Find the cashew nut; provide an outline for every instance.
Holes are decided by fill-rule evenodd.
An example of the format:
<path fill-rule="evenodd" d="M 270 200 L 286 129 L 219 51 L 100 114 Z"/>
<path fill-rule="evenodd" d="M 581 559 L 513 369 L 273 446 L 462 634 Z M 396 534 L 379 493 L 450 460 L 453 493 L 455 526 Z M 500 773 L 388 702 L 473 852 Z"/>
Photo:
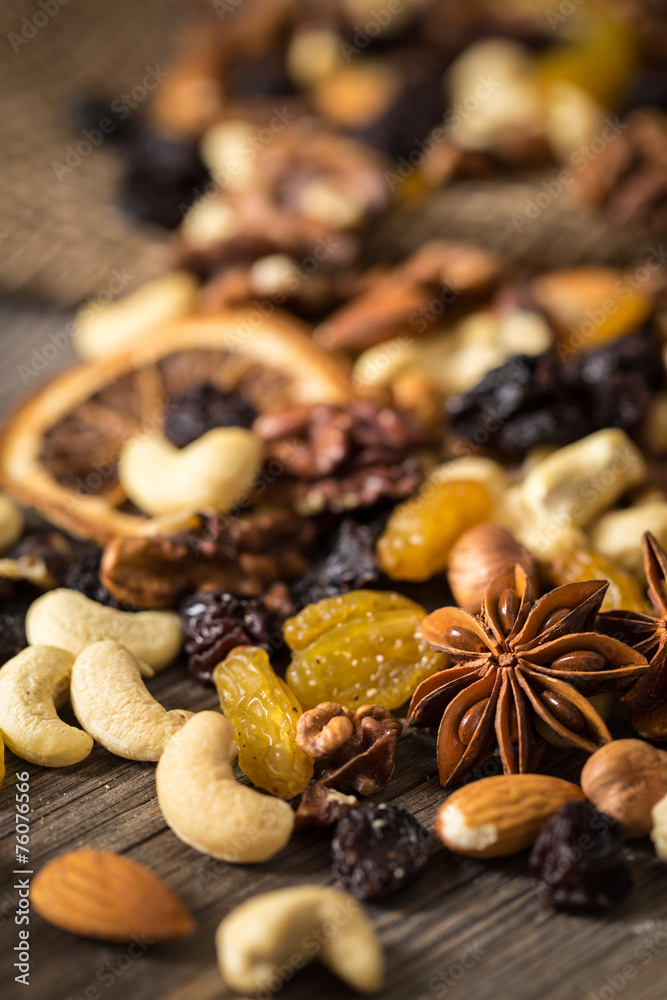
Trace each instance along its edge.
<path fill-rule="evenodd" d="M 123 447 L 119 461 L 119 479 L 129 498 L 143 511 L 152 515 L 163 515 L 186 511 L 198 512 L 209 509 L 223 510 L 231 506 L 238 497 L 248 489 L 261 464 L 261 443 L 251 431 L 240 427 L 221 427 L 209 431 L 180 451 L 158 432 L 151 432 L 131 438 Z"/>
<path fill-rule="evenodd" d="M 608 428 L 596 432 L 570 445 L 559 449 L 541 462 L 527 474 L 520 488 L 523 499 L 544 520 L 583 526 L 587 525 L 600 513 L 611 506 L 629 487 L 642 481 L 646 474 L 646 464 L 641 454 L 627 435 L 620 429 Z"/>
<path fill-rule="evenodd" d="M 294 814 L 287 802 L 240 784 L 235 780 L 231 764 L 236 752 L 232 726 L 222 715 L 211 711 L 196 713 L 169 741 L 155 770 L 158 802 L 167 823 L 178 837 L 191 847 L 213 857 L 234 863 L 261 862 L 273 856 L 284 847 L 291 835 L 294 823 Z"/>
<path fill-rule="evenodd" d="M 220 923 L 216 933 L 216 944 L 219 968 L 228 985 L 238 992 L 277 991 L 287 972 L 300 968 L 312 955 L 312 949 L 303 949 L 306 939 L 319 943 L 317 955 L 326 966 L 352 988 L 361 993 L 370 994 L 381 989 L 384 973 L 384 958 L 374 927 L 360 905 L 349 893 L 319 885 L 302 885 L 256 896 L 237 907 Z"/>
<path fill-rule="evenodd" d="M 77 718 L 85 731 L 108 750 L 118 756 L 134 760 L 157 761 L 170 737 L 194 714 L 184 710 L 168 711 L 154 699 L 145 687 L 136 658 L 119 643 L 107 640 L 91 644 L 75 660 L 71 673 L 70 694 L 73 708 Z"/>
<path fill-rule="evenodd" d="M 24 521 L 20 510 L 10 498 L 4 494 L 0 492 L 0 552 L 7 550 L 19 539 L 22 533 Z"/>
<path fill-rule="evenodd" d="M 667 501 L 654 501 L 609 512 L 599 519 L 590 529 L 591 543 L 595 550 L 642 578 L 643 574 L 642 537 L 647 531 L 653 534 L 662 546 L 667 545 Z"/>
<path fill-rule="evenodd" d="M 172 611 L 124 612 L 99 604 L 77 591 L 60 588 L 40 596 L 28 609 L 25 625 L 28 641 L 31 645 L 42 644 L 51 645 L 67 650 L 75 657 L 93 643 L 111 638 L 120 643 L 142 662 L 141 669 L 143 676 L 151 676 L 172 661 L 181 649 L 182 633 L 178 615 Z"/>
<path fill-rule="evenodd" d="M 105 305 L 95 302 L 82 308 L 76 317 L 73 340 L 78 354 L 85 358 L 97 358 L 132 345 L 138 336 L 158 328 L 166 322 L 177 319 L 190 311 L 196 298 L 198 283 L 192 274 L 184 271 L 176 271 L 168 273 L 148 282 L 126 296 Z"/>
<path fill-rule="evenodd" d="M 7 747 L 18 756 L 35 764 L 53 767 L 75 764 L 87 757 L 93 747 L 93 740 L 87 733 L 62 721 L 57 714 L 55 706 L 66 698 L 74 657 L 65 650 L 44 645 L 35 645 L 24 650 L 5 664 L 0 671 L 0 729 Z"/>

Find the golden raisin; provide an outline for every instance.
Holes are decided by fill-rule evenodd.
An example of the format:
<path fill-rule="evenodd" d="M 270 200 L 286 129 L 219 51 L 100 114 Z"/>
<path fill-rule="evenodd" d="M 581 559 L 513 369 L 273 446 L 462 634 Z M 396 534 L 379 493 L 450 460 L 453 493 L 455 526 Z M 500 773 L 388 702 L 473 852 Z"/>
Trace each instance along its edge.
<path fill-rule="evenodd" d="M 275 674 L 264 649 L 251 646 L 241 646 L 235 648 L 214 670 L 213 677 L 223 712 L 233 727 L 239 766 L 255 785 L 283 799 L 289 799 L 303 791 L 313 775 L 313 762 L 296 744 L 296 726 L 303 709 L 289 686 Z"/>
<path fill-rule="evenodd" d="M 649 610 L 641 588 L 635 577 L 623 568 L 606 557 L 587 549 L 579 549 L 566 552 L 556 557 L 544 567 L 549 580 L 556 586 L 574 582 L 594 580 L 607 580 L 609 585 L 601 607 L 602 612 L 621 609 L 642 612 Z"/>
<path fill-rule="evenodd" d="M 381 568 L 392 579 L 423 581 L 446 568 L 452 548 L 461 535 L 472 527 L 489 519 L 492 508 L 492 500 L 485 486 L 478 481 L 450 481 L 425 484 L 420 494 L 397 506 L 391 515 L 384 530 L 377 543 L 377 555 Z"/>
<path fill-rule="evenodd" d="M 326 599 L 308 607 L 285 625 L 285 639 L 295 653 L 286 677 L 306 710 L 326 701 L 333 701 L 351 709 L 366 703 L 378 704 L 390 710 L 396 709 L 408 699 L 417 685 L 427 676 L 446 667 L 450 661 L 444 654 L 433 651 L 421 638 L 417 628 L 426 612 L 421 606 L 396 594 L 368 591 L 353 591 L 339 597 Z"/>

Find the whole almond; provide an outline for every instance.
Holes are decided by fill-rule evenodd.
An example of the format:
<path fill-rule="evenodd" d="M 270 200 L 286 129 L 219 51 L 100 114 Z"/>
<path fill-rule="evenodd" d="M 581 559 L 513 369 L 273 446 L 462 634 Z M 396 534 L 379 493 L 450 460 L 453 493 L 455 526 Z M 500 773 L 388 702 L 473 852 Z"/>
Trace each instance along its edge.
<path fill-rule="evenodd" d="M 189 935 L 194 928 L 194 921 L 184 904 L 158 877 L 142 866 L 120 855 L 100 850 L 82 849 L 61 855 L 47 864 L 31 882 L 31 900 L 37 912 L 48 921 L 63 929 L 83 936 L 117 942 L 128 942 L 141 935 L 155 942 L 177 939 Z"/>
<path fill-rule="evenodd" d="M 436 814 L 435 829 L 438 836 L 452 850 L 473 857 L 489 858 L 513 854 L 531 845 L 543 824 L 569 800 L 584 800 L 585 796 L 579 787 L 562 779 L 540 774 L 509 774 L 482 779 L 464 786 L 453 793 L 442 805 Z"/>

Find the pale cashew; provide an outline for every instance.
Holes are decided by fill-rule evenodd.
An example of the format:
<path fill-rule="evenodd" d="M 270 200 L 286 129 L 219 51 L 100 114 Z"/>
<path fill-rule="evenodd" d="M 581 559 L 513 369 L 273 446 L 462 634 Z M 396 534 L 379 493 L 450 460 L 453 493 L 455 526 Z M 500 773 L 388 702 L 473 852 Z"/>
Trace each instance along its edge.
<path fill-rule="evenodd" d="M 168 743 L 156 768 L 156 785 L 158 802 L 167 823 L 178 837 L 196 850 L 227 862 L 242 863 L 265 861 L 283 848 L 291 836 L 294 823 L 294 812 L 286 802 L 240 784 L 235 780 L 231 764 L 236 752 L 232 726 L 222 715 L 211 711 L 196 713 Z"/>
<path fill-rule="evenodd" d="M 319 885 L 304 885 L 271 892 L 254 897 L 237 907 L 220 923 L 216 935 L 218 963 L 222 976 L 233 989 L 248 993 L 277 990 L 286 976 L 302 966 L 314 954 L 307 942 L 315 943 L 317 957 L 349 986 L 360 993 L 371 994 L 381 989 L 384 976 L 384 957 L 374 927 L 360 905 L 349 893 Z"/>
<path fill-rule="evenodd" d="M 590 529 L 591 542 L 594 549 L 642 578 L 644 573 L 642 550 L 642 539 L 645 532 L 653 534 L 661 545 L 667 545 L 667 502 L 659 500 L 611 511 L 599 519 Z"/>
<path fill-rule="evenodd" d="M 607 427 L 558 450 L 535 466 L 526 476 L 520 488 L 523 499 L 542 520 L 583 527 L 608 508 L 631 486 L 639 483 L 646 477 L 646 464 L 641 454 L 624 431 Z"/>
<path fill-rule="evenodd" d="M 60 588 L 40 596 L 28 609 L 25 624 L 27 638 L 30 645 L 43 644 L 52 645 L 67 650 L 75 657 L 93 643 L 108 639 L 119 642 L 141 661 L 142 676 L 151 676 L 172 661 L 181 649 L 182 633 L 178 615 L 172 611 L 124 612 L 99 604 L 77 591 Z"/>
<path fill-rule="evenodd" d="M 70 693 L 73 708 L 77 718 L 85 731 L 108 750 L 118 756 L 134 760 L 157 761 L 170 737 L 194 714 L 184 710 L 168 711 L 151 696 L 142 680 L 139 665 L 135 657 L 119 643 L 107 640 L 91 644 L 76 658 L 71 674 Z"/>
<path fill-rule="evenodd" d="M 76 316 L 73 341 L 78 354 L 85 358 L 97 358 L 132 345 L 136 338 L 186 314 L 193 308 L 199 284 L 192 274 L 184 271 L 170 272 L 144 284 L 136 290 L 115 301 L 102 305 L 98 301 L 83 307 Z"/>
<path fill-rule="evenodd" d="M 62 721 L 57 715 L 56 705 L 66 699 L 74 657 L 65 650 L 43 645 L 35 645 L 24 650 L 5 664 L 0 670 L 0 729 L 7 747 L 18 756 L 35 764 L 53 767 L 75 764 L 88 757 L 94 741 L 87 733 Z"/>
<path fill-rule="evenodd" d="M 20 538 L 23 530 L 24 520 L 20 510 L 10 498 L 4 494 L 0 492 L 0 552 L 7 550 Z"/>
<path fill-rule="evenodd" d="M 157 431 L 131 437 L 123 447 L 119 461 L 119 479 L 129 498 L 144 512 L 153 515 L 163 515 L 186 511 L 198 512 L 209 509 L 222 510 L 229 508 L 248 488 L 261 465 L 261 443 L 251 431 L 240 427 L 220 427 L 209 431 L 186 447 L 179 450 Z"/>

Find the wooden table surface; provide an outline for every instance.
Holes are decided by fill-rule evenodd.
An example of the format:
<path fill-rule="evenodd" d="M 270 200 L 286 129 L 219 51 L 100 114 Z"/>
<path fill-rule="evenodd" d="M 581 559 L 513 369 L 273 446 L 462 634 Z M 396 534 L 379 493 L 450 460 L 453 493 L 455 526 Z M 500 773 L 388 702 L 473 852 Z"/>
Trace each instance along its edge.
<path fill-rule="evenodd" d="M 73 768 L 51 770 L 28 764 L 7 753 L 7 775 L 0 801 L 0 952 L 2 999 L 24 996 L 37 1000 L 145 1000 L 205 1000 L 230 996 L 217 971 L 214 949 L 214 928 L 231 907 L 261 891 L 308 882 L 331 883 L 329 833 L 307 832 L 297 836 L 280 855 L 262 866 L 232 866 L 205 857 L 181 843 L 164 824 L 155 798 L 154 765 L 121 760 L 97 745 L 88 759 Z M 629 850 L 636 886 L 628 900 L 605 919 L 579 918 L 548 912 L 536 897 L 527 869 L 527 852 L 505 860 L 482 862 L 455 856 L 434 843 L 432 859 L 424 875 L 412 886 L 368 908 L 386 950 L 388 970 L 382 1000 L 470 1000 L 477 997 L 508 1000 L 665 1000 L 667 987 L 667 867 L 657 860 L 648 841 L 634 842 Z M 33 872 L 65 850 L 86 846 L 122 852 L 157 873 L 187 902 L 197 921 L 192 938 L 170 946 L 149 945 L 136 957 L 125 948 L 81 939 L 54 928 L 32 912 L 30 926 L 31 973 L 29 989 L 13 981 L 18 928 L 15 924 L 13 787 L 17 770 L 30 772 L 31 859 Z M 3 409 L 24 388 L 25 370 L 55 332 L 67 329 L 68 313 L 13 303 L 0 309 L 3 365 L 0 380 L 0 399 Z M 432 830 L 433 817 L 444 796 L 437 779 L 433 736 L 410 731 L 400 739 L 396 772 L 380 797 L 404 805 Z M 164 706 L 199 709 L 215 707 L 215 693 L 188 680 L 181 665 L 173 665 L 148 685 Z M 319 965 L 299 972 L 280 994 L 286 1000 L 344 1000 L 351 992 Z M 577 752 L 550 750 L 544 763 L 547 771 L 576 780 L 584 758 Z M 41 375 L 45 378 L 70 360 L 70 348 L 64 348 Z"/>

